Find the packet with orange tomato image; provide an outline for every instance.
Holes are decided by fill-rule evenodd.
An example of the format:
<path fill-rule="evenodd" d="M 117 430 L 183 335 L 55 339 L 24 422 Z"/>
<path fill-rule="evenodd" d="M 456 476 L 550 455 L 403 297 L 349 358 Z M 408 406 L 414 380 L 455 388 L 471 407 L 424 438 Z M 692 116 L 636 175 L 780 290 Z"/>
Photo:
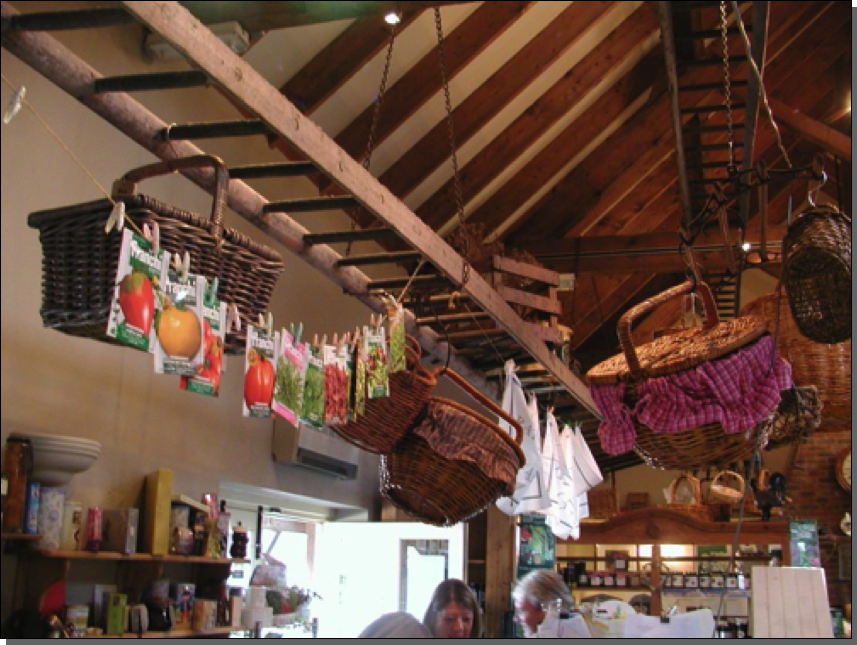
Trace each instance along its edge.
<path fill-rule="evenodd" d="M 143 351 L 153 351 L 155 343 L 155 322 L 157 313 L 160 309 L 159 282 L 161 277 L 163 260 L 163 249 L 156 256 L 152 251 L 152 244 L 143 237 L 126 228 L 123 232 L 122 242 L 116 277 L 116 284 L 107 329 L 107 336 L 115 339 L 121 343 Z"/>
<path fill-rule="evenodd" d="M 157 341 L 155 348 L 155 372 L 159 374 L 186 376 L 194 376 L 204 363 L 203 354 L 203 302 L 206 284 L 205 277 L 191 274 L 182 277 L 181 272 L 173 269 L 165 261 L 161 276 L 162 307 L 156 318 L 155 328 Z"/>
<path fill-rule="evenodd" d="M 221 376 L 225 369 L 224 353 L 227 311 L 228 307 L 226 303 L 217 299 L 215 285 L 208 285 L 207 280 L 202 304 L 203 316 L 203 364 L 198 367 L 195 375 L 181 377 L 180 388 L 187 391 L 214 397 L 218 397 Z"/>
<path fill-rule="evenodd" d="M 268 333 L 265 328 L 248 325 L 245 358 L 245 368 L 243 410 L 243 417 L 262 418 L 270 418 L 272 411 L 272 402 L 276 378 L 275 360 L 279 343 L 279 332 Z"/>

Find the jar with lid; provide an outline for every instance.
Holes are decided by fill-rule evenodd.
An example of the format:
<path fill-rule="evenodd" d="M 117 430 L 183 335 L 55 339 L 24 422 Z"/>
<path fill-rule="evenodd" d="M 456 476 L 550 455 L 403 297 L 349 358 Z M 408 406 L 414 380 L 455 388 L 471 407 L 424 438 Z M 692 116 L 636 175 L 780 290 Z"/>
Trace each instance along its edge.
<path fill-rule="evenodd" d="M 605 572 L 603 580 L 604 584 L 604 587 L 612 588 L 616 587 L 616 577 L 614 572 Z"/>
<path fill-rule="evenodd" d="M 737 573 L 729 573 L 726 577 L 726 588 L 731 590 L 735 590 L 739 589 L 739 578 Z"/>
<path fill-rule="evenodd" d="M 672 574 L 671 581 L 671 587 L 677 589 L 681 589 L 685 588 L 685 577 L 683 573 L 679 572 Z"/>
<path fill-rule="evenodd" d="M 588 572 L 584 569 L 578 573 L 577 583 L 579 587 L 589 587 L 591 583 L 590 577 Z"/>
<path fill-rule="evenodd" d="M 728 620 L 724 619 L 718 619 L 716 625 L 716 638 L 734 638 L 734 634 L 732 628 L 729 624 Z"/>
<path fill-rule="evenodd" d="M 736 618 L 734 622 L 735 624 L 735 638 L 749 638 L 748 622 L 746 618 Z"/>
<path fill-rule="evenodd" d="M 31 440 L 23 437 L 9 437 L 6 441 L 6 453 L 3 465 L 3 471 L 8 481 L 8 486 L 2 524 L 3 532 L 12 533 L 22 533 L 24 528 L 28 478 L 32 470 L 32 445 Z"/>
<path fill-rule="evenodd" d="M 629 578 L 627 572 L 621 571 L 616 572 L 616 587 L 621 588 L 627 588 L 629 584 Z"/>
<path fill-rule="evenodd" d="M 685 588 L 690 589 L 695 589 L 699 588 L 699 575 L 696 573 L 689 573 L 685 575 Z"/>
<path fill-rule="evenodd" d="M 725 589 L 725 574 L 716 572 L 711 575 L 711 589 Z"/>
<path fill-rule="evenodd" d="M 590 583 L 592 587 L 603 587 L 604 578 L 603 573 L 599 571 L 594 571 L 590 577 Z"/>
<path fill-rule="evenodd" d="M 699 589 L 710 589 L 712 585 L 712 577 L 710 573 L 706 572 L 699 573 Z"/>

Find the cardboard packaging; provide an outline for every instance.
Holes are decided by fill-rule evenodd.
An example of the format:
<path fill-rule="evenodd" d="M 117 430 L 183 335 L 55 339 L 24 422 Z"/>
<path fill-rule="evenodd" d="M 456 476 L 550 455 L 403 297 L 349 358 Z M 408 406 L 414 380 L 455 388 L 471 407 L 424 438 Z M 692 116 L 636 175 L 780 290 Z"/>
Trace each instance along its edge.
<path fill-rule="evenodd" d="M 142 551 L 154 555 L 165 555 L 169 554 L 172 485 L 173 481 L 173 474 L 171 470 L 162 469 L 152 473 L 146 478 L 145 491 L 145 521 L 142 533 Z"/>
<path fill-rule="evenodd" d="M 194 614 L 195 594 L 195 585 L 190 583 L 173 583 L 171 586 L 171 597 L 175 613 L 175 624 L 176 628 L 190 628 Z"/>
<path fill-rule="evenodd" d="M 103 535 L 102 550 L 121 553 L 127 555 L 137 553 L 137 542 L 139 518 L 139 510 L 135 508 L 128 509 L 109 509 L 104 511 L 103 518 Z"/>
<path fill-rule="evenodd" d="M 127 594 L 111 593 L 108 597 L 108 602 L 106 610 L 107 617 L 106 630 L 106 635 L 122 636 L 124 635 L 126 620 Z"/>

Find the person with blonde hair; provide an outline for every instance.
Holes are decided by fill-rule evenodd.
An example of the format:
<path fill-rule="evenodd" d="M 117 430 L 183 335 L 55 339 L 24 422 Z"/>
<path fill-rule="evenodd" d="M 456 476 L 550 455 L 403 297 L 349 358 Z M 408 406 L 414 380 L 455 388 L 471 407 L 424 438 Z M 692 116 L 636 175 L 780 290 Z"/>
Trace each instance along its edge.
<path fill-rule="evenodd" d="M 591 633 L 582 615 L 576 612 L 576 604 L 565 582 L 554 570 L 537 570 L 531 572 L 518 582 L 512 595 L 515 605 L 515 619 L 522 625 L 526 638 L 592 638 Z"/>
<path fill-rule="evenodd" d="M 482 638 L 482 622 L 481 611 L 475 594 L 463 581 L 455 579 L 447 579 L 438 585 L 433 594 L 424 618 L 423 623 L 434 638 Z"/>

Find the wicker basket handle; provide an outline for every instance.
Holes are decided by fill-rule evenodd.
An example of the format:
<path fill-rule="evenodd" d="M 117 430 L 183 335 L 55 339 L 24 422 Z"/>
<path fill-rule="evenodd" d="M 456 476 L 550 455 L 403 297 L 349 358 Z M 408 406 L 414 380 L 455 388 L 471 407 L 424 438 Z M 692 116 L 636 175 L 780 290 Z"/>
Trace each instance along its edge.
<path fill-rule="evenodd" d="M 719 323 L 719 317 L 714 299 L 711 291 L 707 284 L 701 282 L 695 286 L 693 282 L 688 281 L 647 300 L 633 308 L 622 316 L 618 325 L 618 335 L 632 378 L 639 380 L 644 374 L 632 338 L 632 326 L 636 320 L 656 309 L 667 302 L 679 297 L 698 291 L 702 299 L 706 315 L 705 329 L 711 329 Z"/>
<path fill-rule="evenodd" d="M 737 490 L 743 495 L 746 486 L 744 478 L 739 474 L 733 471 L 724 470 L 717 474 L 711 483 L 712 486 L 718 484 L 722 478 L 731 477 L 737 482 L 738 488 Z"/>
<path fill-rule="evenodd" d="M 518 421 L 507 413 L 493 401 L 480 392 L 453 370 L 447 369 L 444 374 L 458 385 L 486 408 L 510 424 L 515 430 L 515 435 L 514 440 L 519 447 L 522 441 L 524 432 L 522 427 Z"/>
<path fill-rule="evenodd" d="M 229 182 L 229 176 L 228 171 L 222 160 L 212 155 L 196 155 L 187 157 L 181 157 L 148 165 L 129 171 L 119 180 L 115 183 L 113 188 L 114 196 L 128 196 L 136 194 L 136 184 L 147 179 L 171 174 L 180 171 L 192 169 L 213 168 L 215 179 L 214 199 L 209 224 L 210 233 L 215 237 L 218 252 L 222 244 L 224 229 L 224 214 L 226 206 Z"/>
<path fill-rule="evenodd" d="M 673 504 L 676 503 L 676 496 L 679 486 L 683 481 L 687 481 L 691 486 L 694 497 L 695 504 L 700 505 L 702 504 L 702 497 L 701 486 L 699 480 L 689 473 L 683 473 L 673 481 L 669 490 L 669 503 Z"/>

